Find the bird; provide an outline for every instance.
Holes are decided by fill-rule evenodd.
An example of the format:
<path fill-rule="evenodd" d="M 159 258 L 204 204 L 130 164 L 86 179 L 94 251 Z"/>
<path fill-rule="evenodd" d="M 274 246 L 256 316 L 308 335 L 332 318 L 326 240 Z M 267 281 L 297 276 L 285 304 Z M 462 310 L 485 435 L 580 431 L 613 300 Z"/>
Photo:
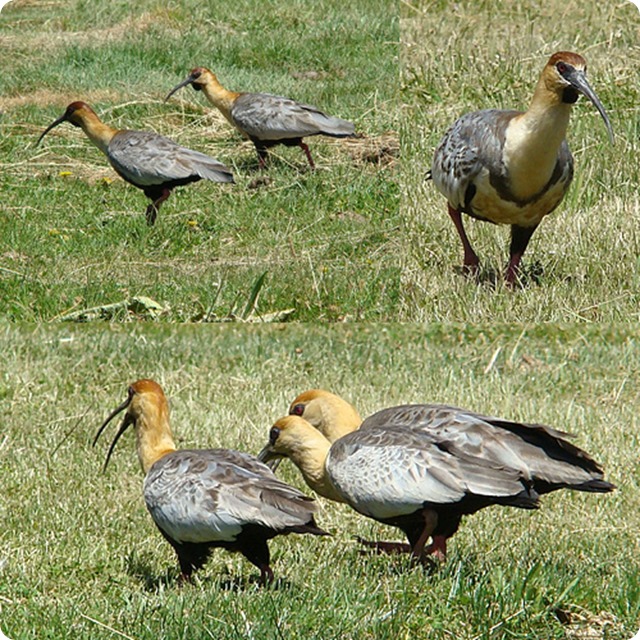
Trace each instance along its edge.
<path fill-rule="evenodd" d="M 505 274 L 506 285 L 513 286 L 518 280 L 520 262 L 532 235 L 543 218 L 555 210 L 565 195 L 573 178 L 573 159 L 565 138 L 572 106 L 581 94 L 591 101 L 603 119 L 613 145 L 613 131 L 609 118 L 599 98 L 589 84 L 586 77 L 587 63 L 579 54 L 563 51 L 552 54 L 542 72 L 527 111 L 488 109 L 465 114 L 450 127 L 436 149 L 427 178 L 431 178 L 439 192 L 447 198 L 448 211 L 462 242 L 464 252 L 463 271 L 469 275 L 477 274 L 480 260 L 471 245 L 463 225 L 462 213 L 482 221 L 511 225 L 509 260 Z"/>
<path fill-rule="evenodd" d="M 179 145 L 170 139 L 152 131 L 118 130 L 102 122 L 92 108 L 84 101 L 76 101 L 69 104 L 63 114 L 45 129 L 38 140 L 36 147 L 51 129 L 65 122 L 81 128 L 94 145 L 104 153 L 114 170 L 126 181 L 142 190 L 151 201 L 146 210 L 147 225 L 154 225 L 161 204 L 168 198 L 174 188 L 204 179 L 215 182 L 234 183 L 232 171 L 216 159 L 205 154 Z"/>
<path fill-rule="evenodd" d="M 240 133 L 254 143 L 261 169 L 266 166 L 267 150 L 275 145 L 298 146 L 302 148 L 312 169 L 316 168 L 308 146 L 302 139 L 319 134 L 338 138 L 354 136 L 355 126 L 352 122 L 336 117 L 328 115 L 315 106 L 300 103 L 288 98 L 265 93 L 236 92 L 228 90 L 221 85 L 214 73 L 203 67 L 193 68 L 188 77 L 177 85 L 166 95 L 165 102 L 181 88 L 190 85 L 197 91 L 203 91 L 206 97 Z"/>
<path fill-rule="evenodd" d="M 604 480 L 602 467 L 587 453 L 569 442 L 569 434 L 538 424 L 527 424 L 483 415 L 448 405 L 402 405 L 381 410 L 368 418 L 356 429 L 332 442 L 300 415 L 289 415 L 276 421 L 270 430 L 269 441 L 257 457 L 265 462 L 287 456 L 299 468 L 306 483 L 321 496 L 349 505 L 362 515 L 402 529 L 410 544 L 360 541 L 381 551 L 410 551 L 412 561 L 426 564 L 431 553 L 438 560 L 446 560 L 447 540 L 456 533 L 463 517 L 494 504 L 530 509 L 540 507 L 540 496 L 563 488 L 581 491 L 604 493 L 612 491 L 616 486 Z"/>
<path fill-rule="evenodd" d="M 176 449 L 170 425 L 168 402 L 161 386 L 151 379 L 140 379 L 129 386 L 126 400 L 109 415 L 97 432 L 93 442 L 94 447 L 105 428 L 116 415 L 126 410 L 125 416 L 110 446 L 104 466 L 105 472 L 117 441 L 130 425 L 134 426 L 139 461 L 145 475 L 143 494 L 147 508 L 156 526 L 176 552 L 182 581 L 190 582 L 193 572 L 204 565 L 215 547 L 240 553 L 260 570 L 260 582 L 264 585 L 273 581 L 268 540 L 278 535 L 305 533 L 316 535 L 330 535 L 316 525 L 314 515 L 318 507 L 313 499 L 277 478 L 268 467 L 247 453 L 226 449 Z"/>

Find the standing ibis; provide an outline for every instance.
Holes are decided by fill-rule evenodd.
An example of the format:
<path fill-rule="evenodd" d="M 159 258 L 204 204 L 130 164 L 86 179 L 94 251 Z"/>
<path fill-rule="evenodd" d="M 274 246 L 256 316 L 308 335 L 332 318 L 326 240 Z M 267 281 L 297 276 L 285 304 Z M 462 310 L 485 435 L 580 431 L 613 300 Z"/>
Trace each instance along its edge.
<path fill-rule="evenodd" d="M 214 73 L 203 67 L 197 67 L 192 70 L 187 78 L 173 88 L 165 98 L 167 100 L 182 87 L 190 85 L 197 91 L 203 91 L 206 97 L 241 134 L 253 142 L 258 155 L 260 167 L 264 167 L 268 148 L 281 144 L 288 146 L 300 146 L 305 153 L 311 169 L 315 167 L 309 148 L 303 141 L 304 137 L 320 134 L 337 138 L 353 136 L 355 129 L 354 124 L 339 118 L 327 115 L 316 107 L 300 103 L 288 98 L 262 93 L 250 93 L 229 91 L 221 85 Z"/>
<path fill-rule="evenodd" d="M 248 454 L 226 449 L 176 450 L 170 426 L 168 403 L 161 387 L 154 380 L 142 379 L 129 386 L 127 399 L 109 415 L 96 434 L 94 444 L 110 421 L 121 411 L 126 410 L 123 421 L 109 449 L 105 463 L 106 468 L 117 441 L 130 425 L 134 425 L 139 462 L 145 475 L 143 493 L 147 507 L 157 527 L 176 552 L 183 580 L 189 580 L 194 570 L 201 568 L 215 547 L 240 552 L 260 570 L 260 579 L 263 584 L 274 580 L 267 541 L 273 537 L 294 532 L 327 535 L 314 521 L 316 503 L 309 497 L 278 479 L 267 466 Z"/>
<path fill-rule="evenodd" d="M 518 423 L 499 418 L 489 417 L 446 405 L 404 405 L 383 410 L 366 419 L 360 427 L 332 442 L 301 416 L 291 415 L 276 421 L 269 434 L 269 442 L 258 456 L 264 462 L 288 456 L 300 470 L 307 484 L 323 497 L 346 503 L 363 515 L 401 529 L 407 536 L 410 545 L 394 543 L 364 543 L 384 551 L 410 551 L 414 560 L 424 562 L 430 553 L 444 560 L 447 540 L 458 530 L 462 517 L 494 504 L 530 509 L 538 508 L 540 495 L 564 488 L 590 492 L 610 492 L 615 486 L 604 480 L 601 467 L 591 456 L 568 441 L 567 434 L 542 425 Z M 317 396 L 317 405 L 326 402 Z M 324 413 L 332 411 L 327 404 Z"/>
<path fill-rule="evenodd" d="M 526 112 L 492 109 L 473 112 L 459 118 L 448 131 L 435 151 L 430 174 L 438 190 L 447 198 L 449 212 L 463 244 L 465 273 L 477 273 L 479 260 L 466 235 L 461 214 L 497 224 L 511 224 L 510 257 L 505 276 L 508 286 L 516 282 L 520 262 L 533 233 L 543 218 L 558 206 L 568 189 L 573 176 L 573 160 L 565 138 L 572 106 L 581 93 L 592 102 L 604 120 L 612 143 L 613 137 L 610 121 L 599 99 L 586 79 L 586 62 L 578 53 L 558 52 L 550 57 L 542 72 L 529 107 Z"/>
<path fill-rule="evenodd" d="M 67 122 L 82 129 L 87 136 L 106 156 L 114 170 L 126 181 L 141 189 L 152 202 L 146 209 L 146 219 L 149 226 L 154 224 L 160 206 L 169 196 L 174 188 L 204 179 L 216 182 L 233 182 L 233 176 L 230 170 L 216 159 L 199 152 L 181 146 L 169 139 L 154 132 L 116 129 L 104 124 L 89 105 L 81 101 L 77 101 L 68 105 L 63 115 L 46 128 L 38 140 L 38 144 L 49 131 L 63 122 Z"/>

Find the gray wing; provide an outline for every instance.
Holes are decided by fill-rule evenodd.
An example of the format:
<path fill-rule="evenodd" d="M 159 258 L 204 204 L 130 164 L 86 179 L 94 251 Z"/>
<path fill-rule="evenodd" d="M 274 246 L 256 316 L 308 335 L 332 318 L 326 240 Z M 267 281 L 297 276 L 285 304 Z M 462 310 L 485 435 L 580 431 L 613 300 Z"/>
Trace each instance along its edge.
<path fill-rule="evenodd" d="M 190 178 L 201 178 L 217 182 L 233 182 L 233 176 L 230 170 L 216 159 L 200 152 L 183 147 L 168 138 L 152 132 L 123 130 L 117 133 L 108 145 L 107 156 L 114 169 L 125 179 L 139 186 L 159 185 L 168 182 L 186 180 Z"/>
<path fill-rule="evenodd" d="M 245 525 L 260 525 L 277 531 L 308 524 L 317 508 L 315 502 L 309 497 L 278 479 L 268 467 L 249 454 L 224 449 L 206 450 L 182 450 L 166 455 L 153 465 L 145 478 L 144 491 L 145 502 L 154 520 L 161 530 L 178 542 L 233 541 Z"/>
<path fill-rule="evenodd" d="M 521 112 L 492 109 L 478 111 L 466 114 L 457 120 L 446 133 L 435 152 L 431 169 L 431 176 L 437 188 L 448 200 L 453 207 L 461 211 L 470 209 L 469 188 L 482 171 L 497 176 L 506 176 L 506 172 L 501 162 L 502 149 L 504 145 L 504 133 L 508 121 Z"/>
<path fill-rule="evenodd" d="M 517 470 L 523 480 L 533 483 L 538 493 L 544 493 L 562 487 L 590 490 L 595 490 L 603 476 L 601 467 L 591 456 L 568 441 L 569 434 L 544 425 L 519 423 L 484 415 L 445 405 L 405 405 L 380 411 L 364 421 L 361 429 L 376 428 L 384 425 L 409 429 L 427 434 L 453 455 L 460 459 L 475 461 L 487 465 Z"/>
<path fill-rule="evenodd" d="M 361 429 L 345 436 L 332 445 L 326 466 L 332 483 L 351 506 L 365 515 L 381 519 L 412 513 L 426 505 L 438 506 L 455 504 L 472 495 L 498 499 L 510 499 L 533 507 L 536 503 L 535 497 L 529 497 L 518 470 L 494 467 L 483 460 L 474 460 L 458 456 L 440 447 L 438 440 L 426 432 L 391 426 L 379 427 L 363 424 Z"/>
<path fill-rule="evenodd" d="M 231 110 L 231 116 L 237 127 L 250 137 L 259 140 L 278 140 L 296 138 L 321 134 L 339 137 L 354 135 L 355 130 L 354 123 L 328 115 L 314 106 L 298 103 L 288 98 L 262 93 L 244 93 L 237 98 Z"/>

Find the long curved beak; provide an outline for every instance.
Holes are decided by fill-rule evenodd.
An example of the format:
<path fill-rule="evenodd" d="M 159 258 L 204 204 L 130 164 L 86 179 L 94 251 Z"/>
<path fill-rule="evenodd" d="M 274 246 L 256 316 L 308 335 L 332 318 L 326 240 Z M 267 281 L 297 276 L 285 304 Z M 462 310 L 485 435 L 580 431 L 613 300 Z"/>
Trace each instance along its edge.
<path fill-rule="evenodd" d="M 274 473 L 282 460 L 286 457 L 274 451 L 271 444 L 269 443 L 260 451 L 257 457 L 260 461 L 265 463 Z"/>
<path fill-rule="evenodd" d="M 585 74 L 583 70 L 574 69 L 572 73 L 569 74 L 565 77 L 575 89 L 581 93 L 590 100 L 599 112 L 605 123 L 611 144 L 614 144 L 614 136 L 612 127 L 608 116 L 600 100 L 597 95 L 593 90 L 588 82 Z"/>
<path fill-rule="evenodd" d="M 40 136 L 36 144 L 37 147 L 44 137 L 49 131 L 67 120 L 67 114 L 65 113 L 57 119 L 45 129 L 45 130 Z"/>
<path fill-rule="evenodd" d="M 134 419 L 128 412 L 124 418 L 122 423 L 112 442 L 108 451 L 107 457 L 103 467 L 103 472 L 105 472 L 116 444 L 119 439 L 129 426 L 134 423 Z M 127 399 L 113 411 L 111 413 L 100 427 L 94 438 L 92 446 L 95 446 L 101 434 L 114 417 L 127 408 L 129 405 L 134 394 L 130 391 Z"/>
<path fill-rule="evenodd" d="M 192 74 L 180 83 L 173 88 L 167 95 L 164 100 L 165 103 L 169 98 L 175 93 L 182 88 L 188 85 L 192 84 L 197 77 L 193 74 Z"/>

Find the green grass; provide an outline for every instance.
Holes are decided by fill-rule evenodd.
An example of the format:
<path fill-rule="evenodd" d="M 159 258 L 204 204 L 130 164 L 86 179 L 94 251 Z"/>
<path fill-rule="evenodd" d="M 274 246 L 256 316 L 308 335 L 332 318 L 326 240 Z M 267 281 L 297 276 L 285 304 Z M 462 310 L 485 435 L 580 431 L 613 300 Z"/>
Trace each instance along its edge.
<path fill-rule="evenodd" d="M 390 0 L 362 0 L 345 5 L 335 0 L 267 2 L 204 3 L 188 0 L 171 5 L 153 0 L 138 2 L 37 2 L 14 0 L 0 14 L 2 77 L 0 81 L 0 166 L 3 176 L 0 221 L 0 306 L 5 317 L 40 322 L 61 318 L 66 314 L 146 296 L 162 305 L 164 321 L 225 320 L 246 300 L 259 277 L 267 271 L 254 316 L 294 309 L 294 320 L 393 319 L 397 315 L 399 295 L 399 190 L 396 177 L 399 14 Z M 148 202 L 140 191 L 122 181 L 80 131 L 63 124 L 34 148 L 38 135 L 76 98 L 89 102 L 106 122 L 120 128 L 151 129 L 217 157 L 235 170 L 236 186 L 201 183 L 176 190 L 161 211 L 155 228 L 147 228 L 143 213 Z M 319 170 L 310 173 L 300 148 L 276 148 L 272 164 L 263 177 L 257 170 L 256 152 L 193 90 L 182 91 L 165 104 L 162 98 L 195 64 L 211 67 L 228 88 L 288 95 L 354 121 L 361 137 L 348 140 L 308 139 Z"/>
<path fill-rule="evenodd" d="M 320 325 L 187 327 L 172 325 L 94 325 L 86 326 L 1 327 L 0 408 L 4 420 L 0 444 L 0 523 L 0 626 L 11 640 L 78 638 L 105 639 L 360 638 L 393 639 L 598 638 L 629 640 L 640 623 L 640 578 L 637 560 L 640 504 L 637 472 L 640 336 L 636 330 L 601 326 L 487 327 Z M 121 439 L 106 475 L 100 473 L 114 426 L 93 450 L 91 439 L 108 412 L 123 400 L 128 382 L 143 376 L 153 377 L 166 388 L 179 447 L 231 447 L 257 452 L 265 442 L 271 424 L 303 388 L 327 387 L 355 403 L 363 415 L 400 402 L 446 402 L 516 419 L 542 422 L 576 433 L 576 442 L 601 461 L 618 490 L 609 496 L 560 492 L 544 497 L 542 510 L 532 512 L 494 507 L 466 519 L 451 543 L 447 564 L 433 572 L 409 568 L 406 558 L 361 555 L 353 535 L 397 540 L 399 533 L 324 500 L 317 520 L 334 534 L 329 539 L 295 536 L 271 542 L 276 584 L 267 590 L 256 586 L 257 571 L 240 557 L 217 551 L 192 586 L 179 587 L 175 557 L 145 511 L 132 433 Z M 282 464 L 281 476 L 307 491 L 292 464 Z"/>
<path fill-rule="evenodd" d="M 630 3 L 602 3 L 595 0 L 536 2 L 438 2 L 411 0 L 401 3 L 403 113 L 401 120 L 403 215 L 407 258 L 403 274 L 401 318 L 414 321 L 622 321 L 638 319 L 640 201 L 637 187 L 640 176 L 638 157 L 639 109 L 637 38 L 637 9 Z M 515 292 L 491 282 L 507 265 L 509 229 L 464 218 L 470 239 L 480 257 L 483 284 L 466 279 L 455 271 L 462 263 L 462 245 L 446 211 L 446 201 L 425 178 L 436 146 L 450 125 L 463 113 L 485 108 L 526 109 L 538 77 L 549 55 L 558 50 L 572 50 L 583 54 L 588 61 L 590 82 L 610 115 L 616 137 L 614 147 L 609 144 L 604 124 L 592 104 L 582 98 L 574 108 L 567 137 L 575 159 L 575 180 L 561 206 L 538 227 L 522 262 L 529 284 Z"/>

